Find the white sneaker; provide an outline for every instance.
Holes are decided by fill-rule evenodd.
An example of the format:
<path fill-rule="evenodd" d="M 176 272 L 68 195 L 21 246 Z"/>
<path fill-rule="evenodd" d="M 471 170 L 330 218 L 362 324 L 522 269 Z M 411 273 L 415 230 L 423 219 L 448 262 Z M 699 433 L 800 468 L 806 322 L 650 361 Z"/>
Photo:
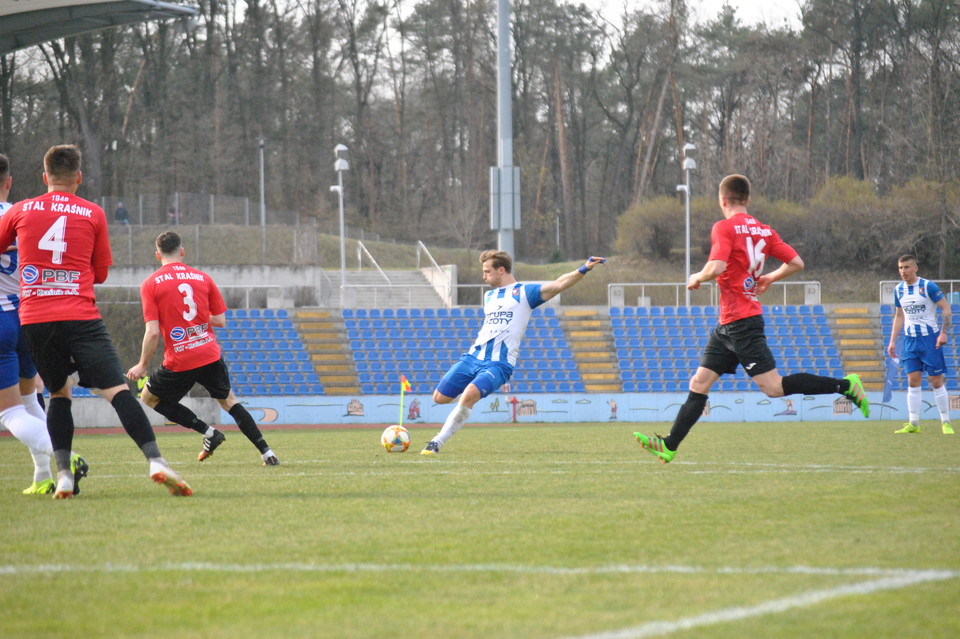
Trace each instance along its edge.
<path fill-rule="evenodd" d="M 166 465 L 156 462 L 150 461 L 150 479 L 156 483 L 166 486 L 173 496 L 192 496 L 192 490 L 186 482 L 174 471 Z"/>

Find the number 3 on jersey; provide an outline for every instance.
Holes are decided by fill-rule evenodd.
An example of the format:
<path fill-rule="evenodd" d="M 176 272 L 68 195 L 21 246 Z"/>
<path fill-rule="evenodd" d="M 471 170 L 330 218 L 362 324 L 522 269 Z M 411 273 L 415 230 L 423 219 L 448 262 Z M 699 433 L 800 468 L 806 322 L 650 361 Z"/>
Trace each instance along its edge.
<path fill-rule="evenodd" d="M 194 293 L 192 288 L 188 283 L 183 283 L 178 286 L 178 290 L 183 294 L 183 301 L 186 309 L 182 314 L 185 321 L 190 321 L 196 317 L 197 313 L 197 306 L 194 297 Z"/>
<path fill-rule="evenodd" d="M 753 238 L 748 236 L 746 239 L 746 247 L 750 262 L 748 271 L 755 279 L 759 278 L 762 274 L 766 256 L 764 250 L 766 247 L 766 240 L 762 239 L 754 245 Z"/>
<path fill-rule="evenodd" d="M 67 249 L 67 244 L 64 240 L 65 236 L 66 216 L 60 216 L 47 230 L 42 236 L 38 243 L 38 248 L 52 252 L 52 264 L 62 264 L 63 256 Z"/>

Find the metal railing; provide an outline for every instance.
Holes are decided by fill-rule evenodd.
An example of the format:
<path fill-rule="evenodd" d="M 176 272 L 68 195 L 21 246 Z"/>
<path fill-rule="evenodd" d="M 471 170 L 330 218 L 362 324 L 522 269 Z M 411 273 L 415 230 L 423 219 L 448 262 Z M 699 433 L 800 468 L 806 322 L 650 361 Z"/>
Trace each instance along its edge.
<path fill-rule="evenodd" d="M 944 280 L 942 281 L 935 281 L 950 303 L 960 303 L 960 280 Z M 894 304 L 894 288 L 903 280 L 886 280 L 879 283 L 879 303 L 884 304 Z"/>
<path fill-rule="evenodd" d="M 223 285 L 218 287 L 221 291 L 229 308 L 287 308 L 286 291 L 284 286 L 276 285 Z M 140 304 L 140 285 L 122 285 L 96 284 L 95 289 L 97 296 L 97 304 Z M 251 304 L 251 293 L 253 293 L 254 300 Z M 243 301 L 242 307 L 238 302 Z M 116 292 L 123 293 L 118 296 Z"/>
<path fill-rule="evenodd" d="M 607 298 L 610 307 L 635 306 L 684 306 L 686 297 L 686 284 L 681 282 L 636 283 L 608 283 Z M 763 304 L 775 304 L 774 297 L 780 297 L 782 304 L 821 304 L 821 284 L 816 281 L 777 281 L 761 297 Z M 698 306 L 706 305 L 717 306 L 719 291 L 714 282 L 705 283 L 698 289 L 691 292 L 691 304 Z M 628 290 L 637 295 L 636 304 L 632 303 L 632 297 L 627 297 Z"/>
<path fill-rule="evenodd" d="M 392 285 L 389 278 L 373 257 L 362 241 L 357 241 L 357 252 L 358 266 L 357 271 L 362 270 L 362 256 L 365 254 L 372 264 L 384 279 L 388 285 Z"/>
<path fill-rule="evenodd" d="M 424 273 L 428 280 L 444 301 L 447 307 L 455 306 L 457 303 L 457 298 L 453 293 L 455 292 L 451 275 L 439 265 L 422 241 L 418 240 L 416 245 L 417 253 L 417 268 L 423 273 L 426 269 L 429 273 Z M 421 254 L 425 254 L 431 266 L 428 270 L 421 266 Z"/>

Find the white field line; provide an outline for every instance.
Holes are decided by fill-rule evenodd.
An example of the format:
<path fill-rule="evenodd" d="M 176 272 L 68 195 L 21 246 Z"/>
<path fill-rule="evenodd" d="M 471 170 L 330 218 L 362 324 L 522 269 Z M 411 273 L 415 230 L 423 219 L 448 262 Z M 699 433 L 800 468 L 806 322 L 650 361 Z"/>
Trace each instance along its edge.
<path fill-rule="evenodd" d="M 922 583 L 952 579 L 960 577 L 960 573 L 953 571 L 916 571 L 838 587 L 810 591 L 787 597 L 774 599 L 752 606 L 741 606 L 726 608 L 703 614 L 674 620 L 649 622 L 639 626 L 614 631 L 591 634 L 568 639 L 641 639 L 651 637 L 659 637 L 694 628 L 708 626 L 788 611 L 793 609 L 809 607 L 833 599 L 849 596 L 860 596 L 886 590 L 895 590 Z"/>
<path fill-rule="evenodd" d="M 772 566 L 752 568 L 724 567 L 620 565 L 575 568 L 548 566 L 528 566 L 489 564 L 444 565 L 414 564 L 318 564 L 296 563 L 252 564 L 222 564 L 202 562 L 187 562 L 152 565 L 116 564 L 73 565 L 69 564 L 43 564 L 31 566 L 0 565 L 0 576 L 26 576 L 62 573 L 151 573 L 156 572 L 193 573 L 247 573 L 274 572 L 301 573 L 411 573 L 415 572 L 517 574 L 559 576 L 648 574 L 783 575 L 817 575 L 827 577 L 872 577 L 868 581 L 809 591 L 795 595 L 771 600 L 752 606 L 736 606 L 680 619 L 649 622 L 639 626 L 614 631 L 590 634 L 566 639 L 638 639 L 664 636 L 692 628 L 715 625 L 808 607 L 845 596 L 862 596 L 885 590 L 895 590 L 923 583 L 960 578 L 960 570 L 914 570 L 873 568 L 827 568 L 803 566 L 787 567 Z"/>
<path fill-rule="evenodd" d="M 202 562 L 180 562 L 151 565 L 106 563 L 85 565 L 73 564 L 0 565 L 0 575 L 21 575 L 74 572 L 101 573 L 200 572 L 254 573 L 275 571 L 297 573 L 388 573 L 423 572 L 446 573 L 487 573 L 565 576 L 651 574 L 755 575 L 790 575 L 840 577 L 870 577 L 885 580 L 917 580 L 909 583 L 960 578 L 960 571 L 945 569 L 909 569 L 866 567 L 840 568 L 805 566 L 718 567 L 714 568 L 678 565 L 617 565 L 574 567 L 552 566 L 529 566 L 509 564 L 427 564 L 401 563 L 394 564 L 362 563 L 320 564 L 291 562 L 285 563 L 259 563 L 249 564 Z"/>

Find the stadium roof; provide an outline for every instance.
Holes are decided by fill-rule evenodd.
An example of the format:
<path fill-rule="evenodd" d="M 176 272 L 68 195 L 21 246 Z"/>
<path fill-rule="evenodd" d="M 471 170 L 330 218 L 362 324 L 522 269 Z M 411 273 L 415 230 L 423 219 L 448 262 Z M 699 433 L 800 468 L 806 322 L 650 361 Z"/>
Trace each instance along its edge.
<path fill-rule="evenodd" d="M 0 0 L 0 55 L 43 42 L 114 26 L 151 20 L 193 16 L 198 14 L 198 7 L 162 2 L 155 0 Z"/>

